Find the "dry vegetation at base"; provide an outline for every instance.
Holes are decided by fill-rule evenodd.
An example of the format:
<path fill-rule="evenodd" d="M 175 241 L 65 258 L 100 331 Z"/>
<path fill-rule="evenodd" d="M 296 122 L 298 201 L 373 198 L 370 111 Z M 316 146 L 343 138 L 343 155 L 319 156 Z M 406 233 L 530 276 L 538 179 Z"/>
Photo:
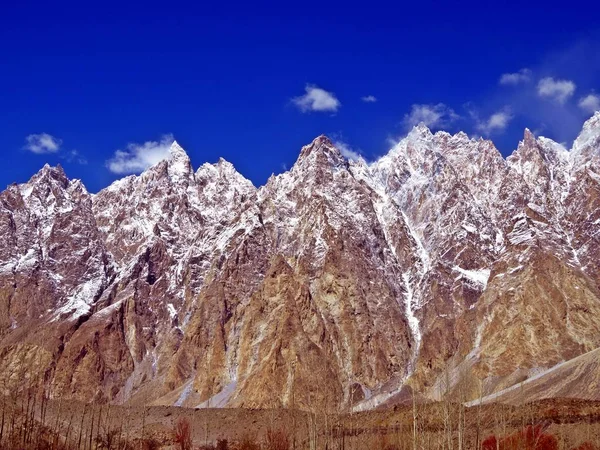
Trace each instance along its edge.
<path fill-rule="evenodd" d="M 600 450 L 600 402 L 563 399 L 546 400 L 519 406 L 495 404 L 465 407 L 458 403 L 445 402 L 399 406 L 390 409 L 348 414 L 324 414 L 287 410 L 195 409 L 172 407 L 133 407 L 109 405 L 92 405 L 56 400 L 49 401 L 46 396 L 29 391 L 25 395 L 0 397 L 0 450 L 74 450 L 127 450 L 146 449 L 199 450 L 418 450 L 439 449 L 466 450 L 470 449 L 499 450 Z"/>

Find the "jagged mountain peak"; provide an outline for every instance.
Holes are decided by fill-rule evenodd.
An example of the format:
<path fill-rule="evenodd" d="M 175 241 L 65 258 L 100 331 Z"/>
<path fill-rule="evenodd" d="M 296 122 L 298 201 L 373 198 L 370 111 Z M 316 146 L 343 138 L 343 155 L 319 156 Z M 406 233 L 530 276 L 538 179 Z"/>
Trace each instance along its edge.
<path fill-rule="evenodd" d="M 52 181 L 57 182 L 64 188 L 68 188 L 69 180 L 62 166 L 59 163 L 55 166 L 51 166 L 47 163 L 27 182 L 30 183 L 50 182 Z"/>
<path fill-rule="evenodd" d="M 534 167 L 542 165 L 553 165 L 566 163 L 569 159 L 569 153 L 562 144 L 557 143 L 551 139 L 541 136 L 537 138 L 527 127 L 524 132 L 524 136 L 523 140 L 519 142 L 517 149 L 507 158 L 507 162 L 522 174 L 529 171 Z"/>
<path fill-rule="evenodd" d="M 529 152 L 533 150 L 538 150 L 538 144 L 537 139 L 534 135 L 529 128 L 525 128 L 523 134 L 523 139 L 519 141 L 516 149 L 509 157 L 518 155 Z"/>
<path fill-rule="evenodd" d="M 600 144 L 600 111 L 597 111 L 592 117 L 585 122 L 580 133 L 574 142 L 571 151 L 574 157 L 586 161 L 594 156 L 599 154 Z"/>
<path fill-rule="evenodd" d="M 193 170 L 190 158 L 183 148 L 174 140 L 169 149 L 169 156 L 167 159 L 167 171 L 169 176 L 172 181 L 188 180 L 193 174 Z"/>
<path fill-rule="evenodd" d="M 71 192 L 80 194 L 85 195 L 90 195 L 84 183 L 79 179 L 72 179 L 69 183 L 68 190 Z"/>
<path fill-rule="evenodd" d="M 257 190 L 250 180 L 246 179 L 242 174 L 238 172 L 232 164 L 223 162 L 214 164 L 206 163 L 199 167 L 195 175 L 195 193 L 192 197 L 197 196 L 198 200 L 202 206 L 201 208 L 207 208 L 206 202 L 213 206 L 203 211 L 203 214 L 208 214 L 208 209 L 212 210 L 211 214 L 215 216 L 227 214 L 223 211 L 218 212 L 220 208 L 227 209 L 233 209 L 234 204 L 242 203 L 246 205 L 255 195 Z"/>
<path fill-rule="evenodd" d="M 600 110 L 598 110 L 587 120 L 586 121 L 583 126 L 583 130 L 594 128 L 600 128 Z"/>
<path fill-rule="evenodd" d="M 519 144 L 517 151 L 521 148 L 534 149 L 543 152 L 545 156 L 550 156 L 562 158 L 568 157 L 568 150 L 561 144 L 549 138 L 542 136 L 536 137 L 532 131 L 528 128 L 525 128 L 523 140 Z"/>
<path fill-rule="evenodd" d="M 222 157 L 221 156 L 213 166 L 218 169 L 220 173 L 224 175 L 229 177 L 240 178 L 240 177 L 247 181 L 245 177 L 238 171 L 232 163 Z"/>
<path fill-rule="evenodd" d="M 537 140 L 535 136 L 531 131 L 529 128 L 525 128 L 523 140 L 521 145 L 524 145 L 530 147 L 535 145 Z"/>
<path fill-rule="evenodd" d="M 169 149 L 169 154 L 173 157 L 177 157 L 177 155 L 181 155 L 187 157 L 187 153 L 176 140 L 174 140 L 171 145 Z"/>
<path fill-rule="evenodd" d="M 312 151 L 315 148 L 319 148 L 322 146 L 330 147 L 334 147 L 333 141 L 325 134 L 322 134 L 313 139 L 313 140 L 310 144 L 303 146 L 301 150 L 301 154 Z"/>
<path fill-rule="evenodd" d="M 190 162 L 189 156 L 185 150 L 179 145 L 177 141 L 173 141 L 173 142 L 169 148 L 169 154 L 166 160 L 171 164 L 182 163 L 186 163 Z"/>
<path fill-rule="evenodd" d="M 326 163 L 333 166 L 337 166 L 347 163 L 341 152 L 326 135 L 320 135 L 309 144 L 303 147 L 295 164 L 295 166 L 305 165 L 306 161 Z"/>
<path fill-rule="evenodd" d="M 324 135 L 320 135 L 307 145 L 303 146 L 297 159 L 291 169 L 277 175 L 272 174 L 265 185 L 259 188 L 259 198 L 264 199 L 274 195 L 280 195 L 284 192 L 288 193 L 296 189 L 302 190 L 304 196 L 312 196 L 315 190 L 320 191 L 323 186 L 331 184 L 340 170 L 350 177 L 350 163 L 328 137 Z"/>
<path fill-rule="evenodd" d="M 432 134 L 431 130 L 424 122 L 420 122 L 412 128 L 410 132 L 408 134 L 412 136 L 428 137 Z"/>
<path fill-rule="evenodd" d="M 371 168 L 375 173 L 388 172 L 393 167 L 406 175 L 414 176 L 415 179 L 420 178 L 423 172 L 430 172 L 440 159 L 440 154 L 435 137 L 427 126 L 422 123 L 416 126 L 403 138 L 398 141 L 389 151 L 389 152 L 371 164 Z"/>
<path fill-rule="evenodd" d="M 221 157 L 216 163 L 204 163 L 198 168 L 195 174 L 196 181 L 200 186 L 212 181 L 221 180 L 230 184 L 233 188 L 250 191 L 251 190 L 255 190 L 253 183 L 242 175 L 235 167 L 232 163 Z"/>
<path fill-rule="evenodd" d="M 461 154 L 472 159 L 475 153 L 491 154 L 495 158 L 502 158 L 502 156 L 491 140 L 480 137 L 471 137 L 466 133 L 462 131 L 452 134 L 445 131 L 438 131 L 433 135 L 433 139 L 440 152 L 445 155 L 452 153 L 457 155 Z M 463 162 L 468 164 L 468 160 Z"/>
<path fill-rule="evenodd" d="M 154 163 L 138 174 L 133 174 L 114 181 L 112 184 L 100 191 L 107 190 L 113 191 L 125 188 L 133 185 L 139 182 L 146 183 L 152 183 L 158 180 L 167 180 L 174 183 L 189 183 L 193 176 L 193 169 L 189 155 L 178 142 L 174 140 L 170 145 L 166 154 Z"/>
<path fill-rule="evenodd" d="M 542 149 L 551 154 L 555 157 L 560 159 L 567 160 L 570 156 L 570 152 L 566 149 L 564 145 L 544 136 L 540 136 L 537 140 Z"/>
<path fill-rule="evenodd" d="M 446 131 L 441 130 L 434 133 L 434 137 L 439 141 L 449 141 L 455 143 L 455 144 L 464 143 L 476 142 L 478 140 L 469 137 L 466 133 L 462 131 L 452 134 Z"/>

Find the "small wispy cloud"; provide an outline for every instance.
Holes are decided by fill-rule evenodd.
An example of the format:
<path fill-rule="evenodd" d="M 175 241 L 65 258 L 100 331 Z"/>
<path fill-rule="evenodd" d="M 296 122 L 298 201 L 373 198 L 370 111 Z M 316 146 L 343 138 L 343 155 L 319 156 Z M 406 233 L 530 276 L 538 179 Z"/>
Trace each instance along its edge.
<path fill-rule="evenodd" d="M 373 103 L 377 102 L 377 98 L 375 96 L 371 95 L 369 95 L 361 97 L 361 100 L 366 103 Z"/>
<path fill-rule="evenodd" d="M 161 137 L 160 141 L 148 141 L 142 144 L 134 143 L 128 144 L 126 150 L 116 150 L 113 157 L 106 162 L 106 165 L 110 171 L 117 174 L 138 173 L 156 164 L 169 156 L 169 150 L 174 140 L 173 134 L 166 134 Z"/>
<path fill-rule="evenodd" d="M 24 149 L 36 154 L 43 154 L 56 153 L 59 151 L 62 144 L 62 140 L 51 135 L 47 133 L 42 133 L 38 134 L 34 134 L 28 135 L 25 139 L 26 143 Z"/>
<path fill-rule="evenodd" d="M 349 144 L 341 140 L 337 140 L 333 142 L 334 146 L 338 149 L 345 158 L 352 161 L 356 161 L 362 158 L 362 157 L 359 151 L 352 148 Z"/>
<path fill-rule="evenodd" d="M 531 70 L 527 68 L 524 68 L 514 73 L 506 73 L 501 76 L 499 80 L 499 84 L 504 85 L 517 85 L 523 83 L 529 82 L 531 79 L 531 74 L 532 74 Z"/>
<path fill-rule="evenodd" d="M 579 108 L 589 113 L 593 113 L 600 110 L 600 96 L 593 93 L 581 98 L 578 103 Z"/>
<path fill-rule="evenodd" d="M 540 80 L 537 87 L 537 92 L 540 97 L 547 98 L 562 104 L 574 94 L 576 87 L 575 83 L 570 80 L 556 80 L 551 77 L 547 77 Z"/>
<path fill-rule="evenodd" d="M 476 129 L 484 135 L 489 135 L 496 132 L 500 132 L 505 130 L 508 126 L 513 117 L 513 116 L 508 108 L 503 109 L 505 110 L 498 111 L 494 113 L 488 118 L 484 120 L 476 119 Z"/>
<path fill-rule="evenodd" d="M 314 85 L 305 85 L 306 94 L 292 99 L 292 103 L 301 111 L 305 113 L 308 112 L 337 112 L 341 105 L 340 101 L 337 98 L 334 93 L 329 92 Z"/>
<path fill-rule="evenodd" d="M 74 163 L 73 162 L 78 164 L 85 165 L 89 162 L 87 160 L 77 149 L 73 149 L 60 156 L 70 163 Z"/>
<path fill-rule="evenodd" d="M 442 103 L 436 104 L 413 104 L 411 108 L 411 112 L 405 115 L 403 121 L 404 126 L 409 129 L 421 123 L 425 124 L 428 128 L 441 128 L 446 127 L 456 120 L 460 117 L 453 109 Z"/>
<path fill-rule="evenodd" d="M 65 150 L 62 146 L 64 141 L 47 133 L 41 133 L 28 135 L 25 139 L 24 149 L 38 155 L 51 154 L 56 156 L 70 163 L 87 164 L 87 159 L 78 151 L 74 149 L 70 150 Z"/>

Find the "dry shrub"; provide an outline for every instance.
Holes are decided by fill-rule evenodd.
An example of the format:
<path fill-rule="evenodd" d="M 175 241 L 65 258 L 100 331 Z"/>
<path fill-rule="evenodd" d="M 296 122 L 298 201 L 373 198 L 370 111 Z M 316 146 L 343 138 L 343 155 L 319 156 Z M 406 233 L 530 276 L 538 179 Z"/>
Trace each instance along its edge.
<path fill-rule="evenodd" d="M 391 442 L 392 438 L 386 434 L 380 434 L 377 439 L 377 442 L 375 448 L 379 450 L 399 450 L 398 446 Z"/>
<path fill-rule="evenodd" d="M 247 435 L 245 435 L 242 439 L 233 446 L 235 450 L 261 450 L 260 446 L 251 436 Z"/>
<path fill-rule="evenodd" d="M 97 448 L 110 450 L 111 449 L 116 448 L 116 446 L 119 430 L 115 429 L 111 430 L 107 430 L 99 435 L 96 439 Z"/>
<path fill-rule="evenodd" d="M 492 435 L 485 439 L 482 444 L 482 450 L 558 450 L 558 441 L 554 436 L 544 432 L 544 427 L 540 425 L 528 426 L 523 429 L 503 438 L 498 438 Z"/>
<path fill-rule="evenodd" d="M 482 445 L 482 450 L 496 450 L 498 447 L 498 440 L 496 436 L 495 435 L 491 435 L 489 436 L 483 440 Z"/>
<path fill-rule="evenodd" d="M 141 446 L 143 450 L 156 450 L 160 449 L 160 445 L 158 441 L 154 439 L 150 438 L 145 439 L 141 441 Z"/>
<path fill-rule="evenodd" d="M 215 445 L 211 444 L 202 445 L 196 448 L 199 450 L 228 450 L 230 449 L 229 444 L 227 439 L 218 439 Z"/>
<path fill-rule="evenodd" d="M 181 417 L 177 422 L 172 432 L 173 436 L 173 440 L 177 447 L 181 450 L 191 450 L 192 448 L 191 428 L 190 423 L 188 419 Z"/>
<path fill-rule="evenodd" d="M 598 447 L 590 442 L 588 441 L 589 442 L 585 442 L 577 447 L 572 450 L 598 450 Z"/>
<path fill-rule="evenodd" d="M 216 450 L 227 450 L 229 449 L 228 440 L 226 439 L 218 439 L 216 445 Z"/>
<path fill-rule="evenodd" d="M 266 434 L 265 447 L 266 450 L 289 450 L 290 444 L 288 436 L 286 432 L 282 430 L 276 430 L 268 429 Z"/>
<path fill-rule="evenodd" d="M 119 445 L 118 450 L 134 450 L 138 447 L 133 443 L 134 442 L 122 440 Z M 142 444 L 142 448 L 145 448 L 145 450 L 154 450 L 153 448 L 148 446 L 143 443 Z"/>

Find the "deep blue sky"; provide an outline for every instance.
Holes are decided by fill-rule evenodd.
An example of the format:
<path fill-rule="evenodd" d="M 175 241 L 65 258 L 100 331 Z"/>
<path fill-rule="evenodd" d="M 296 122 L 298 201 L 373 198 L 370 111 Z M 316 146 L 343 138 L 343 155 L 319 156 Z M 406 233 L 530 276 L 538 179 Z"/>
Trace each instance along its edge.
<path fill-rule="evenodd" d="M 595 102 L 590 98 L 587 109 L 577 105 L 583 97 L 600 91 L 600 6 L 572 1 L 554 6 L 546 2 L 496 3 L 490 8 L 483 2 L 452 2 L 451 6 L 432 2 L 336 4 L 302 2 L 256 3 L 206 2 L 145 4 L 98 2 L 59 3 L 5 2 L 0 10 L 0 132 L 4 162 L 0 167 L 0 186 L 25 181 L 45 163 L 61 163 L 70 177 L 81 178 L 92 193 L 121 176 L 110 172 L 106 164 L 117 149 L 126 150 L 127 144 L 158 140 L 170 132 L 188 152 L 195 166 L 224 157 L 257 185 L 294 163 L 300 148 L 321 133 L 330 134 L 370 159 L 387 152 L 390 140 L 405 134 L 413 105 L 425 105 L 443 115 L 431 127 L 489 135 L 505 155 L 516 147 L 525 126 L 559 141 L 572 141 Z M 291 99 L 303 95 L 308 83 L 334 94 L 341 104 L 336 112 L 301 112 Z M 27 135 L 48 133 L 63 142 L 56 153 L 36 154 L 24 149 Z M 551 85 L 544 96 L 538 91 L 541 78 L 574 83 L 575 90 L 563 97 Z M 499 85 L 500 76 L 526 68 L 530 71 L 515 85 Z M 367 103 L 360 98 L 372 94 L 378 101 Z M 488 120 L 497 112 L 505 115 L 493 123 Z M 79 157 L 67 156 L 76 149 Z"/>

